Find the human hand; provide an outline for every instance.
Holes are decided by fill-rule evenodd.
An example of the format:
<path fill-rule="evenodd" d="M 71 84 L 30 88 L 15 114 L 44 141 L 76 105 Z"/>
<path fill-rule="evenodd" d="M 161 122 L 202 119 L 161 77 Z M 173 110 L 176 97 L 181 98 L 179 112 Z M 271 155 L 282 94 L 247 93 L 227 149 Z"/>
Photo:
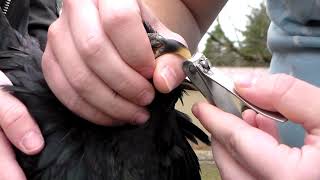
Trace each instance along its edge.
<path fill-rule="evenodd" d="M 248 110 L 243 113 L 243 117 L 244 121 L 239 118 L 224 112 L 211 105 L 204 103 L 197 104 L 193 108 L 193 112 L 212 135 L 214 157 L 223 179 L 320 179 L 320 173 L 317 168 L 320 166 L 320 113 L 319 109 L 320 105 L 320 89 L 300 80 L 294 78 L 287 75 L 271 75 L 255 81 L 238 82 L 236 85 L 237 92 L 244 98 L 260 107 L 268 110 L 280 112 L 289 119 L 296 123 L 300 124 L 306 129 L 305 145 L 300 149 L 296 148 L 292 148 L 279 142 L 276 126 L 274 122 L 260 115 L 255 114 L 252 110 Z"/>
<path fill-rule="evenodd" d="M 44 54 L 42 64 L 44 75 L 51 89 L 61 102 L 70 109 L 86 119 L 98 124 L 106 125 L 121 124 L 126 122 L 133 123 L 143 123 L 148 119 L 149 115 L 144 106 L 148 105 L 154 98 L 155 91 L 148 79 L 152 77 L 155 87 L 162 92 L 168 92 L 178 85 L 185 78 L 181 66 L 181 58 L 173 55 L 166 55 L 159 57 L 156 62 L 148 38 L 142 23 L 142 19 L 147 22 L 165 37 L 184 42 L 181 37 L 165 28 L 148 10 L 139 0 L 84 0 L 80 2 L 72 0 L 65 0 L 62 13 L 59 19 L 50 26 L 48 36 L 48 42 Z"/>
<path fill-rule="evenodd" d="M 27 154 L 32 155 L 38 153 L 44 146 L 44 141 L 39 128 L 31 117 L 26 108 L 21 102 L 14 97 L 8 93 L 0 90 L 0 180 L 22 180 L 26 179 L 25 175 L 17 162 L 15 158 L 15 154 L 11 146 L 10 142 L 13 144 L 20 150 Z M 0 85 L 11 85 L 10 80 L 6 77 L 2 71 L 0 71 Z"/>

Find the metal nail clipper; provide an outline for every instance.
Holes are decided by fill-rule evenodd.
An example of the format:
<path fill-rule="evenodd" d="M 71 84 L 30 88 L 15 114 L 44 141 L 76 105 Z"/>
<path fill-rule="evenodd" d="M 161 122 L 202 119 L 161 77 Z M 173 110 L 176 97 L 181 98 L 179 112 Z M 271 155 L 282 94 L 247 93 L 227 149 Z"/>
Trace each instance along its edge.
<path fill-rule="evenodd" d="M 215 67 L 211 66 L 207 58 L 201 53 L 196 53 L 192 58 L 187 61 L 183 62 L 183 69 L 189 79 L 199 90 L 206 99 L 212 104 L 225 111 L 233 114 L 241 118 L 241 113 L 245 110 L 249 108 L 253 110 L 257 113 L 276 121 L 282 122 L 286 122 L 287 120 L 284 116 L 279 113 L 275 112 L 268 111 L 260 108 L 247 101 L 240 96 L 235 90 L 235 86 L 233 80 L 224 74 Z"/>

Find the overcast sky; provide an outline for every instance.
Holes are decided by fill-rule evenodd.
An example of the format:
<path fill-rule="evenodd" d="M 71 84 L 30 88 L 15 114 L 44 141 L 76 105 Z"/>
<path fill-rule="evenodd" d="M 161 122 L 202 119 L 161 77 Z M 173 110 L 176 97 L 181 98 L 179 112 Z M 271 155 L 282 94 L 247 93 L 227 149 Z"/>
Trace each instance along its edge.
<path fill-rule="evenodd" d="M 232 40 L 237 40 L 238 38 L 241 39 L 241 35 L 235 31 L 235 29 L 239 29 L 243 30 L 245 28 L 247 21 L 247 17 L 245 16 L 251 13 L 252 7 L 259 7 L 259 4 L 264 1 L 262 0 L 228 0 L 227 4 L 226 5 L 220 13 L 219 16 L 219 20 L 222 27 L 228 38 Z M 206 37 L 204 37 L 199 46 L 199 50 L 203 50 Z M 214 22 L 210 29 L 212 29 L 213 28 L 215 23 Z"/>

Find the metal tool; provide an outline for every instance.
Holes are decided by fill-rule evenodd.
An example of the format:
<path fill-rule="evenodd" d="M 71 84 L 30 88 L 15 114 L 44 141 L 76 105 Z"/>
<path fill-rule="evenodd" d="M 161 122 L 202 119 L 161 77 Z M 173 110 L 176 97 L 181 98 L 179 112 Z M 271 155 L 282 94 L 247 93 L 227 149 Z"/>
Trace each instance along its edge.
<path fill-rule="evenodd" d="M 233 80 L 224 74 L 215 67 L 211 66 L 207 58 L 201 53 L 197 53 L 188 61 L 183 62 L 183 69 L 189 79 L 199 90 L 206 98 L 211 104 L 215 105 L 221 109 L 225 111 L 233 114 L 239 117 L 243 117 L 241 115 L 244 110 L 248 108 L 252 109 L 257 113 L 276 121 L 282 122 L 286 122 L 288 120 L 284 116 L 279 113 L 275 112 L 268 111 L 260 108 L 247 101 L 240 96 L 235 90 L 235 86 Z"/>

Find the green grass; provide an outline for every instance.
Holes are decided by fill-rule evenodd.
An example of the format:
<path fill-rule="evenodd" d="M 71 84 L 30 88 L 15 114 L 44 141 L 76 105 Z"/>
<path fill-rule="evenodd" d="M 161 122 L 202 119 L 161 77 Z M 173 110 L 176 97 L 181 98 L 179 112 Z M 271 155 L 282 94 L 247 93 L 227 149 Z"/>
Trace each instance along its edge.
<path fill-rule="evenodd" d="M 221 180 L 218 169 L 215 164 L 212 163 L 200 162 L 201 168 L 201 172 L 202 180 Z"/>

